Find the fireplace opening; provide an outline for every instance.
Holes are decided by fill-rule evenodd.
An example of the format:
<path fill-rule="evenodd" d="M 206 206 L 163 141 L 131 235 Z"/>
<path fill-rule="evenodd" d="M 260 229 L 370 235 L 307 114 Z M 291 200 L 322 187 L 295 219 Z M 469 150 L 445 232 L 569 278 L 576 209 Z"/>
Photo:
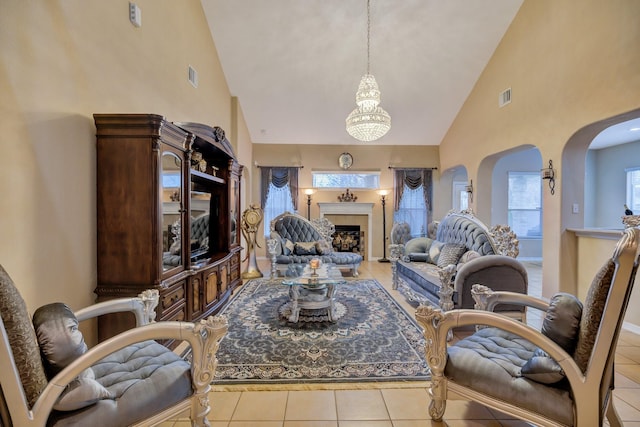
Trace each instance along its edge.
<path fill-rule="evenodd" d="M 365 256 L 364 251 L 364 231 L 361 231 L 359 225 L 335 225 L 335 232 L 333 235 L 333 247 L 335 251 L 344 252 L 353 252 Z"/>

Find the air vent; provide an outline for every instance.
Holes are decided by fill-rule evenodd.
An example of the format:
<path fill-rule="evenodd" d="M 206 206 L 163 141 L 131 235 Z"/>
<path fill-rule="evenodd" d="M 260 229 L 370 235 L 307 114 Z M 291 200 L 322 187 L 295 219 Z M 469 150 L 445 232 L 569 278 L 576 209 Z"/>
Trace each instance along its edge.
<path fill-rule="evenodd" d="M 198 87 L 198 75 L 196 70 L 191 66 L 189 66 L 188 73 L 188 78 L 190 83 L 196 88 Z"/>
<path fill-rule="evenodd" d="M 509 88 L 500 93 L 499 98 L 499 107 L 503 107 L 511 102 L 511 88 Z"/>

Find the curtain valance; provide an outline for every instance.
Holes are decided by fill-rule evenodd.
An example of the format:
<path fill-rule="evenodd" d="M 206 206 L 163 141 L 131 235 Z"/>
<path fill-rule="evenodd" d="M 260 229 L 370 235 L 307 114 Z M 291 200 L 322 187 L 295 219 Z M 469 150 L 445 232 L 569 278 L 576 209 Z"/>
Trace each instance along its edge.
<path fill-rule="evenodd" d="M 432 168 L 424 168 L 406 169 L 394 169 L 394 211 L 398 211 L 404 190 L 405 185 L 410 189 L 414 190 L 423 185 L 423 191 L 425 203 L 427 211 L 427 224 L 431 222 L 432 216 Z"/>
<path fill-rule="evenodd" d="M 281 188 L 288 184 L 290 188 L 291 192 L 294 209 L 298 210 L 298 167 L 260 167 L 261 171 L 261 206 L 264 210 L 270 186 L 272 184 L 277 188 Z"/>

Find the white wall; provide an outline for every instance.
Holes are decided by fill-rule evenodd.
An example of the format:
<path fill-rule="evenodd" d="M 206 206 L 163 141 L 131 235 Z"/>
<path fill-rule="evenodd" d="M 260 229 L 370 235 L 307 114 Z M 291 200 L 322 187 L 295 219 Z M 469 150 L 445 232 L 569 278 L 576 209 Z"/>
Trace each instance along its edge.
<path fill-rule="evenodd" d="M 492 179 L 492 186 L 493 190 L 491 204 L 492 213 L 491 218 L 491 224 L 508 224 L 508 172 L 520 172 L 539 171 L 542 166 L 542 160 L 540 152 L 537 148 L 531 148 L 526 150 L 513 153 L 506 155 L 496 162 L 493 172 Z M 519 257 L 524 258 L 542 258 L 542 239 L 529 239 L 518 236 L 520 243 L 520 252 Z M 548 191 L 547 182 L 542 182 L 543 186 L 542 191 Z"/>
<path fill-rule="evenodd" d="M 588 207 L 585 211 L 585 227 L 618 229 L 622 229 L 621 217 L 624 212 L 623 206 L 626 201 L 626 177 L 625 168 L 640 167 L 640 141 L 629 143 L 597 150 L 589 150 L 587 158 L 587 164 L 585 186 L 585 200 L 588 196 Z"/>

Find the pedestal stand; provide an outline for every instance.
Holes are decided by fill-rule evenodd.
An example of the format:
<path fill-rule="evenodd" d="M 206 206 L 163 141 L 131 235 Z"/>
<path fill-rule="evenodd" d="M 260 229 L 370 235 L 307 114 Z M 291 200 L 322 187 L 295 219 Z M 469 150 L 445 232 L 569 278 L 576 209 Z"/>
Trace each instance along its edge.
<path fill-rule="evenodd" d="M 241 227 L 242 233 L 247 243 L 247 258 L 248 262 L 245 270 L 241 276 L 244 279 L 249 279 L 263 277 L 263 275 L 258 268 L 255 249 L 260 246 L 256 242 L 256 237 L 259 226 L 262 221 L 262 211 L 257 205 L 252 205 L 243 212 Z"/>

